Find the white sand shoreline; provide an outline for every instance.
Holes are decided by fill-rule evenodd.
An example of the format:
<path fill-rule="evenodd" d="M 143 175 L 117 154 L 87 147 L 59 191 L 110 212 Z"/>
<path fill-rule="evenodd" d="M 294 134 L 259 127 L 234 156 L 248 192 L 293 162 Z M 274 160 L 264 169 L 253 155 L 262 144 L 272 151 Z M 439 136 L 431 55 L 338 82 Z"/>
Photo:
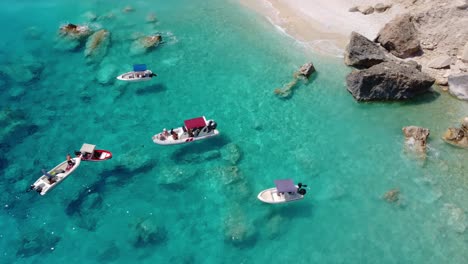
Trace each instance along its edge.
<path fill-rule="evenodd" d="M 351 32 L 355 31 L 365 36 L 370 39 L 374 39 L 381 28 L 394 17 L 401 13 L 402 7 L 393 3 L 392 8 L 383 13 L 375 13 L 368 15 L 364 15 L 358 12 L 349 12 L 350 7 L 369 5 L 374 6 L 378 3 L 390 3 L 389 0 L 328 0 L 324 1 L 318 0 L 239 0 L 243 5 L 254 10 L 263 15 L 273 24 L 281 29 L 288 35 L 305 44 L 310 47 L 313 51 L 326 55 L 342 57 Z"/>

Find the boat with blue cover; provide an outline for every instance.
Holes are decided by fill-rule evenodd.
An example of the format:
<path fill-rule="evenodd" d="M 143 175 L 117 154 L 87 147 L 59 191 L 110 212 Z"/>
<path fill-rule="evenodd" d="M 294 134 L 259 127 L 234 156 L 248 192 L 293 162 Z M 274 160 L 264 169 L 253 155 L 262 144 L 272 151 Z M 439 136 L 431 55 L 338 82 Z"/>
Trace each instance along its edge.
<path fill-rule="evenodd" d="M 264 190 L 258 194 L 257 198 L 261 201 L 265 203 L 274 204 L 284 203 L 303 199 L 306 193 L 306 189 L 304 188 L 308 186 L 301 183 L 295 185 L 292 179 L 283 179 L 279 180 L 274 181 L 276 187 Z"/>
<path fill-rule="evenodd" d="M 134 65 L 133 66 L 133 71 L 122 74 L 116 77 L 119 80 L 133 82 L 149 81 L 149 80 L 158 75 L 149 70 L 148 71 L 146 64 L 136 64 Z"/>

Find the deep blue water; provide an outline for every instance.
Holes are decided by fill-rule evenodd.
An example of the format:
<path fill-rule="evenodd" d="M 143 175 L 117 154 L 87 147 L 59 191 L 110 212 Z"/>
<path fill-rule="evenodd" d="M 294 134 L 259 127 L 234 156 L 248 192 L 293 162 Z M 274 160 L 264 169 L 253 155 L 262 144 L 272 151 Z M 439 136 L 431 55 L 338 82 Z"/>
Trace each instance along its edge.
<path fill-rule="evenodd" d="M 0 46 L 0 123 L 1 169 L 0 263 L 186 263 L 259 263 L 292 261 L 298 263 L 465 263 L 467 258 L 468 153 L 443 143 L 441 137 L 448 126 L 456 126 L 468 112 L 468 105 L 438 90 L 411 102 L 387 103 L 356 103 L 345 87 L 345 76 L 351 70 L 344 66 L 341 59 L 319 55 L 280 33 L 265 19 L 231 1 L 214 0 L 200 1 L 66 1 L 24 1 L 0 3 L 0 23 L 5 25 Z M 46 196 L 24 192 L 41 174 L 41 169 L 53 167 L 85 142 L 113 152 L 113 159 L 100 163 L 82 163 L 75 173 Z M 165 128 L 181 126 L 183 120 L 203 115 L 217 121 L 221 135 L 216 138 L 181 146 L 160 147 L 151 141 L 151 136 Z M 303 201 L 277 206 L 262 204 L 255 198 L 259 191 L 273 186 L 273 179 L 289 178 L 309 184 L 308 193 Z M 67 22 L 88 25 L 94 30 L 107 29 L 111 34 L 95 57 L 85 57 L 86 44 L 76 44 L 59 37 L 58 28 Z M 422 161 L 404 152 L 401 128 L 408 125 L 424 126 L 431 130 L 427 160 Z M 279 99 L 273 91 L 291 81 L 294 71 L 307 61 L 314 61 L 317 72 L 308 83 L 300 81 L 289 99 Z M 119 83 L 114 76 L 130 70 L 133 63 L 145 63 L 159 76 L 150 82 L 135 84 Z M 165 43 L 144 53 L 134 44 L 138 36 L 161 33 Z M 386 191 L 395 188 L 400 190 L 400 201 L 392 205 L 382 198 Z M 158 17 L 155 23 L 145 21 L 149 13 Z M 125 6 L 131 6 L 135 11 L 123 12 Z"/>

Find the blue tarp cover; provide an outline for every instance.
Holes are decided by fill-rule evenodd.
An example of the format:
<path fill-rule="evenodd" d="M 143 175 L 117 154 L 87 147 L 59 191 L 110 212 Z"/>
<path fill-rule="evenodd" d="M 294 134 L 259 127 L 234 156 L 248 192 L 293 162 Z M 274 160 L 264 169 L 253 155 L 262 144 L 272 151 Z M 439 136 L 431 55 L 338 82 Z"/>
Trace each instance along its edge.
<path fill-rule="evenodd" d="M 134 65 L 133 66 L 133 70 L 136 71 L 146 71 L 147 69 L 146 64 L 136 64 Z"/>

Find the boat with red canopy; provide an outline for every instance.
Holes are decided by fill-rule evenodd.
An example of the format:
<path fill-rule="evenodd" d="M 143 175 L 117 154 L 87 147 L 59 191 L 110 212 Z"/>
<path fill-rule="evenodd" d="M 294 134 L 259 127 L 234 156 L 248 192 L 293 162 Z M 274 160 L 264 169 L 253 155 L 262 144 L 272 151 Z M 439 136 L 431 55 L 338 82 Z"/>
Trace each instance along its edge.
<path fill-rule="evenodd" d="M 308 186 L 301 183 L 295 185 L 292 179 L 284 179 L 280 180 L 275 180 L 275 188 L 266 189 L 258 194 L 257 198 L 261 201 L 265 203 L 275 204 L 288 202 L 303 199 L 306 193 L 306 189 L 303 188 Z"/>
<path fill-rule="evenodd" d="M 77 155 L 81 155 L 81 160 L 86 161 L 94 161 L 94 162 L 107 160 L 112 158 L 112 154 L 110 151 L 104 150 L 95 149 L 97 145 L 95 145 L 84 143 L 81 148 L 80 151 L 75 151 L 76 156 Z"/>
<path fill-rule="evenodd" d="M 185 120 L 183 126 L 176 128 L 174 128 L 169 131 L 165 129 L 161 132 L 157 134 L 152 137 L 153 142 L 160 145 L 168 145 L 181 144 L 199 140 L 208 138 L 219 134 L 215 120 L 207 120 L 204 116 L 196 118 Z"/>

